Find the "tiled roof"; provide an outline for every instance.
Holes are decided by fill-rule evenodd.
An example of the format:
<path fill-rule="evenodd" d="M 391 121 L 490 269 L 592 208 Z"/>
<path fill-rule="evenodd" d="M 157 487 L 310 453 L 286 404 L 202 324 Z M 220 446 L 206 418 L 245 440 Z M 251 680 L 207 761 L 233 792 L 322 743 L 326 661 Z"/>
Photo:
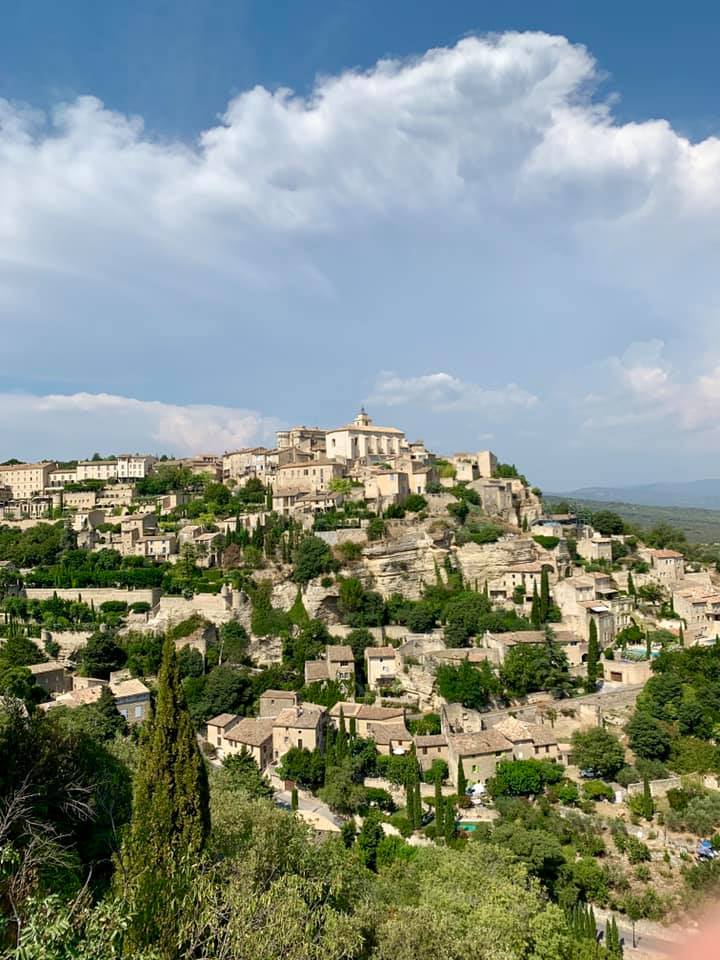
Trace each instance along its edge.
<path fill-rule="evenodd" d="M 65 669 L 65 665 L 61 662 L 56 660 L 52 660 L 42 663 L 29 665 L 27 669 L 34 675 Z"/>
<path fill-rule="evenodd" d="M 414 737 L 414 741 L 417 747 L 446 747 L 448 743 L 447 737 L 443 734 L 438 734 L 436 735 L 422 735 Z"/>
<path fill-rule="evenodd" d="M 382 658 L 395 657 L 396 651 L 394 647 L 390 646 L 380 646 L 376 647 L 367 647 L 365 650 L 365 659 L 376 658 Z"/>
<path fill-rule="evenodd" d="M 223 713 L 207 721 L 208 726 L 222 727 L 223 728 L 229 724 L 239 719 L 238 715 L 229 713 Z"/>
<path fill-rule="evenodd" d="M 368 732 L 378 745 L 387 745 L 394 741 L 410 741 L 412 738 L 404 723 L 392 723 L 388 724 L 368 723 Z"/>
<path fill-rule="evenodd" d="M 225 739 L 253 746 L 260 746 L 272 737 L 274 721 L 272 718 L 256 718 L 252 717 L 241 719 L 236 723 L 225 734 Z"/>
<path fill-rule="evenodd" d="M 136 696 L 144 694 L 149 695 L 149 689 L 139 679 L 132 679 L 110 684 L 110 689 L 113 695 L 117 698 L 121 698 L 129 696 Z"/>
<path fill-rule="evenodd" d="M 306 661 L 304 667 L 304 676 L 306 682 L 315 682 L 328 679 L 329 675 L 328 666 L 327 662 L 323 660 Z"/>
<path fill-rule="evenodd" d="M 328 645 L 326 649 L 328 659 L 332 662 L 353 661 L 354 657 L 352 648 L 348 645 Z"/>
<path fill-rule="evenodd" d="M 500 751 L 507 752 L 512 752 L 512 743 L 500 733 L 494 729 L 468 734 L 453 735 L 449 737 L 449 744 L 459 756 L 468 756 L 488 754 L 493 754 Z"/>
<path fill-rule="evenodd" d="M 273 727 L 295 727 L 301 729 L 315 729 L 320 721 L 323 712 L 323 708 L 312 705 L 305 704 L 301 706 L 288 707 L 282 710 L 273 721 Z"/>

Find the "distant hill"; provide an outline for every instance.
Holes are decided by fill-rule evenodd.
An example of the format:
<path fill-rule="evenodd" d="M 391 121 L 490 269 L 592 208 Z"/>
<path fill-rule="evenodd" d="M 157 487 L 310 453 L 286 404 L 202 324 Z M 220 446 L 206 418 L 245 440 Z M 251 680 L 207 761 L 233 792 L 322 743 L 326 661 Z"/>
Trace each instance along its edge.
<path fill-rule="evenodd" d="M 581 498 L 571 494 L 544 494 L 545 504 L 551 504 L 553 500 L 567 500 L 579 507 L 583 507 L 590 511 L 609 510 L 618 514 L 625 520 L 642 528 L 651 528 L 660 523 L 668 523 L 683 530 L 689 542 L 713 544 L 720 542 L 720 510 L 715 510 L 678 506 L 660 506 L 608 500 L 596 500 Z"/>
<path fill-rule="evenodd" d="M 655 506 L 674 506 L 712 509 L 720 509 L 720 479 L 706 479 L 693 481 L 661 482 L 647 484 L 611 487 L 586 487 L 555 495 L 576 500 L 586 500 Z"/>

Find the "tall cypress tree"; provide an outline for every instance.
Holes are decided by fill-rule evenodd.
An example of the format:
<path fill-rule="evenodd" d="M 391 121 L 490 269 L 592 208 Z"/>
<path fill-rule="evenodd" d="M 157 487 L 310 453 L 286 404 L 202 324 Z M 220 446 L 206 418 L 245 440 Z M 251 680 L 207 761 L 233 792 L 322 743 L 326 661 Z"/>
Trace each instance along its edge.
<path fill-rule="evenodd" d="M 533 586 L 533 593 L 531 609 L 531 622 L 536 629 L 540 628 L 542 622 L 540 602 L 537 589 L 537 583 L 535 582 Z"/>
<path fill-rule="evenodd" d="M 679 632 L 678 641 L 680 646 L 683 647 L 685 646 L 684 633 L 682 623 L 679 630 Z"/>
<path fill-rule="evenodd" d="M 443 816 L 443 821 L 444 835 L 446 843 L 454 839 L 455 833 L 455 808 L 451 799 L 447 799 L 444 805 Z"/>
<path fill-rule="evenodd" d="M 165 957 L 176 956 L 176 900 L 182 896 L 185 868 L 193 865 L 203 850 L 210 827 L 208 778 L 187 708 L 180 679 L 175 647 L 172 640 L 166 640 L 159 674 L 156 709 L 141 744 L 134 781 L 133 810 L 129 833 L 120 855 L 120 868 L 116 874 L 125 884 L 125 892 L 133 908 L 133 921 L 126 935 L 135 949 L 153 945 Z"/>
<path fill-rule="evenodd" d="M 648 778 L 646 775 L 643 780 L 643 789 L 642 812 L 643 817 L 648 820 L 652 820 L 654 813 L 654 803 Z"/>
<path fill-rule="evenodd" d="M 444 836 L 443 813 L 443 806 L 444 802 L 442 792 L 441 780 L 439 776 L 435 778 L 435 836 L 437 841 Z"/>
<path fill-rule="evenodd" d="M 460 757 L 458 768 L 458 773 L 457 792 L 459 797 L 461 798 L 465 796 L 467 787 L 467 782 L 462 759 Z"/>
<path fill-rule="evenodd" d="M 540 605 L 540 619 L 541 623 L 547 622 L 548 615 L 550 611 L 550 601 L 549 578 L 547 567 L 543 566 L 541 574 Z"/>
<path fill-rule="evenodd" d="M 631 570 L 628 573 L 628 579 L 627 584 L 628 594 L 633 597 L 636 597 L 636 590 Z"/>
<path fill-rule="evenodd" d="M 342 706 L 341 706 L 339 715 L 338 732 L 335 744 L 335 755 L 336 763 L 339 763 L 347 754 L 347 734 L 344 713 Z"/>
<path fill-rule="evenodd" d="M 599 655 L 599 649 L 597 627 L 595 620 L 591 617 L 589 628 L 588 650 L 587 657 L 587 685 L 589 690 L 594 690 L 596 686 L 598 677 Z"/>

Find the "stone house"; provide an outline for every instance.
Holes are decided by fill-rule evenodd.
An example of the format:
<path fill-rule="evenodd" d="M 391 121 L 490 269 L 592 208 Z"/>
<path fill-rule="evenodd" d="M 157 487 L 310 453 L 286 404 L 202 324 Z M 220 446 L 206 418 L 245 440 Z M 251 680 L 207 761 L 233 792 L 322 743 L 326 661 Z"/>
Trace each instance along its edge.
<path fill-rule="evenodd" d="M 443 734 L 437 734 L 435 735 L 418 735 L 413 738 L 415 744 L 417 760 L 422 770 L 425 771 L 431 768 L 434 761 L 439 759 L 448 762 L 448 738 Z"/>
<path fill-rule="evenodd" d="M 645 684 L 651 675 L 651 661 L 646 659 L 640 660 L 630 660 L 617 659 L 602 662 L 605 680 L 614 683 L 628 685 Z"/>
<path fill-rule="evenodd" d="M 56 462 L 49 461 L 37 463 L 8 465 L 0 466 L 0 484 L 11 489 L 13 499 L 18 500 L 30 499 L 34 496 L 41 495 L 49 484 L 49 476 L 57 467 Z"/>
<path fill-rule="evenodd" d="M 381 725 L 386 724 L 395 725 L 405 723 L 405 709 L 401 707 L 384 707 L 341 701 L 333 706 L 329 712 L 330 718 L 333 723 L 337 727 L 342 709 L 347 729 L 350 719 L 354 718 L 357 735 L 364 738 L 370 736 L 370 725 Z"/>
<path fill-rule="evenodd" d="M 275 717 L 284 710 L 298 705 L 298 695 L 295 691 L 289 690 L 280 690 L 268 689 L 261 694 L 259 698 L 259 713 L 260 717 Z"/>
<path fill-rule="evenodd" d="M 324 742 L 324 734 L 326 718 L 326 711 L 324 707 L 308 703 L 285 708 L 273 719 L 273 759 L 277 761 L 292 748 L 313 750 L 317 748 L 322 749 Z"/>
<path fill-rule="evenodd" d="M 601 561 L 612 562 L 612 539 L 609 537 L 604 537 L 596 533 L 593 537 L 578 540 L 576 547 L 578 555 L 588 561 L 594 562 Z"/>
<path fill-rule="evenodd" d="M 399 755 L 409 752 L 412 746 L 413 739 L 403 722 L 393 723 L 375 723 L 369 722 L 367 736 L 375 742 L 378 752 L 385 755 Z"/>
<path fill-rule="evenodd" d="M 483 782 L 495 774 L 498 760 L 512 760 L 514 752 L 513 744 L 499 732 L 492 728 L 491 729 L 472 733 L 448 734 L 448 762 L 450 782 L 457 788 L 460 762 L 462 761 L 464 773 L 468 783 Z"/>
<path fill-rule="evenodd" d="M 274 718 L 247 717 L 243 718 L 236 717 L 236 722 L 231 724 L 223 732 L 221 749 L 223 757 L 247 752 L 254 759 L 260 770 L 264 770 L 273 759 L 273 732 Z"/>
<path fill-rule="evenodd" d="M 68 673 L 63 663 L 55 659 L 44 663 L 29 665 L 28 669 L 32 675 L 35 683 L 50 694 L 62 694 L 72 690 L 72 678 Z"/>
<path fill-rule="evenodd" d="M 513 717 L 508 717 L 491 727 L 513 744 L 513 758 L 517 760 L 526 759 L 560 759 L 560 748 L 552 730 L 542 725 L 523 721 Z"/>
<path fill-rule="evenodd" d="M 380 646 L 378 647 L 366 647 L 364 655 L 368 688 L 376 690 L 383 686 L 391 685 L 395 680 L 398 674 L 397 652 L 393 646 Z"/>
<path fill-rule="evenodd" d="M 651 568 L 655 576 L 663 583 L 670 583 L 675 581 L 682 580 L 685 574 L 685 565 L 684 556 L 680 553 L 676 551 L 668 549 L 650 550 L 650 556 Z"/>
<path fill-rule="evenodd" d="M 353 651 L 349 645 L 327 645 L 323 657 L 314 661 L 306 661 L 304 667 L 305 683 L 332 681 L 345 684 L 351 683 L 355 676 L 355 668 Z"/>
<path fill-rule="evenodd" d="M 333 480 L 341 479 L 344 475 L 345 469 L 343 465 L 337 461 L 326 458 L 320 458 L 301 463 L 292 462 L 278 467 L 274 484 L 274 491 L 278 493 L 284 489 L 291 488 L 299 488 L 309 493 L 316 493 L 329 490 Z"/>
<path fill-rule="evenodd" d="M 149 717 L 151 708 L 150 690 L 139 680 L 133 679 L 110 683 L 92 678 L 83 678 L 90 683 L 86 686 L 74 686 L 72 690 L 58 695 L 53 701 L 39 705 L 40 709 L 47 710 L 59 706 L 64 706 L 72 709 L 82 705 L 97 702 L 104 687 L 108 686 L 114 697 L 117 709 L 131 726 L 142 722 Z"/>
<path fill-rule="evenodd" d="M 364 477 L 364 498 L 366 502 L 372 502 L 378 510 L 382 510 L 392 505 L 401 504 L 406 500 L 410 492 L 409 474 L 399 470 L 393 469 L 376 468 L 369 476 Z"/>

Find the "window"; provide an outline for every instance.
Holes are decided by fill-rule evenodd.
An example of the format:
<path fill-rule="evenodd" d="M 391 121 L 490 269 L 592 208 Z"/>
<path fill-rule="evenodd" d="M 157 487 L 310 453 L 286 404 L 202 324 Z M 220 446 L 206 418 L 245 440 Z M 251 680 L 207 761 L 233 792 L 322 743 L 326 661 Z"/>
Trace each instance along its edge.
<path fill-rule="evenodd" d="M 302 738 L 298 738 L 298 747 L 301 751 L 303 748 L 303 742 Z"/>

